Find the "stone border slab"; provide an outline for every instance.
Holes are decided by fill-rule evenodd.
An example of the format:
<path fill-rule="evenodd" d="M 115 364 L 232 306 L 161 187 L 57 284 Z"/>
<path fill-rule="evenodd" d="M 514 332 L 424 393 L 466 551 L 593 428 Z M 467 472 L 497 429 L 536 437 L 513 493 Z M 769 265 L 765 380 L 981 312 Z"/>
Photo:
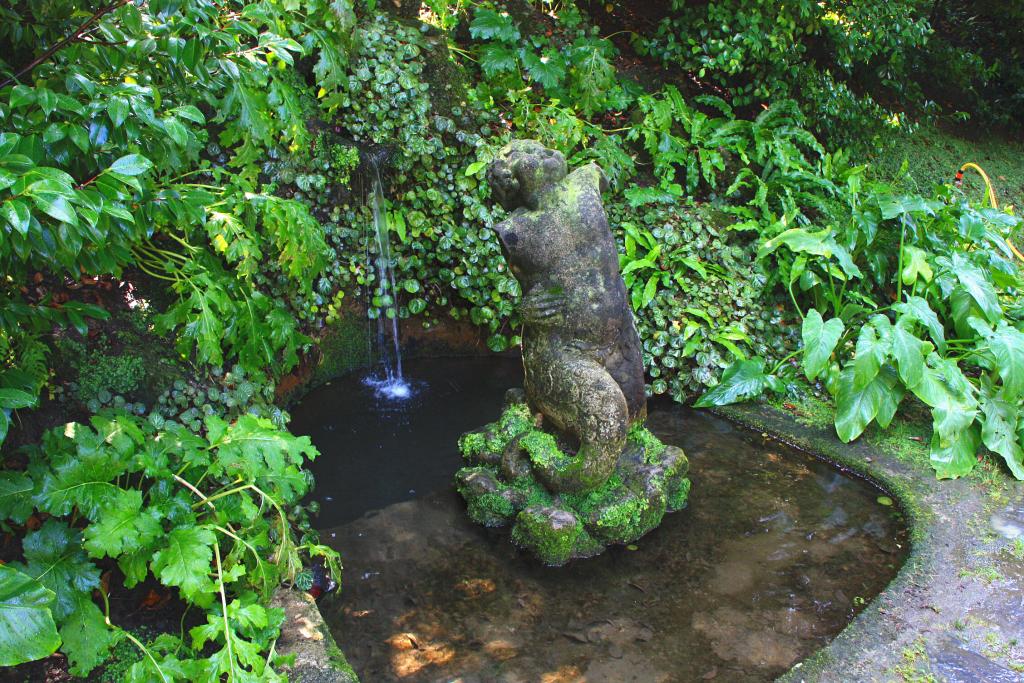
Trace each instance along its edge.
<path fill-rule="evenodd" d="M 308 593 L 280 586 L 275 592 L 271 602 L 271 606 L 285 609 L 285 618 L 276 646 L 277 653 L 286 656 L 294 655 L 294 663 L 280 668 L 293 683 L 359 683 L 359 679 L 336 644 L 313 598 Z"/>

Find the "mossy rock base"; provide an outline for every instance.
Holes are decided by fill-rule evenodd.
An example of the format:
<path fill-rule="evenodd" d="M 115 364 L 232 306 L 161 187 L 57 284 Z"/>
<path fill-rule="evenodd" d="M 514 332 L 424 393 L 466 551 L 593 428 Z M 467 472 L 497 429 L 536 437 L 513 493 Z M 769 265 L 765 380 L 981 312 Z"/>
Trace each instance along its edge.
<path fill-rule="evenodd" d="M 558 435 L 547 432 L 522 399 L 522 391 L 510 390 L 501 419 L 460 438 L 459 447 L 468 464 L 456 473 L 456 488 L 467 504 L 467 512 L 474 522 L 490 527 L 512 526 L 512 541 L 548 565 L 561 566 L 570 560 L 596 556 L 610 545 L 631 543 L 658 526 L 665 514 L 685 507 L 690 489 L 687 458 L 679 447 L 665 445 L 641 424 L 633 425 L 613 475 L 600 488 L 584 493 L 552 493 L 542 482 L 544 469 L 553 461 L 570 462 L 574 456 L 559 445 Z"/>

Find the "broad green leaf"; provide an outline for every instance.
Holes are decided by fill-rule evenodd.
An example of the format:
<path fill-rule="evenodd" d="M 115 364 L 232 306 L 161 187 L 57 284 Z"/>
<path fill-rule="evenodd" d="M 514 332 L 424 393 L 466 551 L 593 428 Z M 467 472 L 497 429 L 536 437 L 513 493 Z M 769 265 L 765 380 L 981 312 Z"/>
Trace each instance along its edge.
<path fill-rule="evenodd" d="M 119 128 L 125 121 L 129 113 L 129 104 L 127 100 L 122 97 L 114 96 L 108 102 L 107 107 L 107 111 L 110 117 L 112 123 L 115 128 Z"/>
<path fill-rule="evenodd" d="M 162 120 L 164 129 L 170 139 L 180 147 L 186 147 L 188 140 L 188 128 L 176 118 L 172 117 L 167 117 Z"/>
<path fill-rule="evenodd" d="M 32 195 L 33 201 L 38 209 L 57 220 L 77 226 L 77 216 L 74 209 L 67 198 L 49 193 Z"/>
<path fill-rule="evenodd" d="M 927 260 L 927 252 L 917 247 L 907 245 L 904 249 L 902 278 L 905 285 L 910 286 L 914 284 L 918 278 L 922 279 L 926 283 L 931 281 L 934 275 L 933 271 Z"/>
<path fill-rule="evenodd" d="M 978 305 L 989 321 L 994 323 L 1002 317 L 1002 309 L 998 301 L 998 297 L 990 279 L 985 272 L 957 251 L 952 258 L 952 271 L 962 285 Z"/>
<path fill-rule="evenodd" d="M 917 213 L 922 213 L 930 215 L 934 215 L 937 205 L 919 196 L 911 195 L 900 196 L 890 195 L 883 195 L 876 198 L 883 219 L 888 220 L 901 216 Z"/>
<path fill-rule="evenodd" d="M 896 362 L 901 380 L 909 389 L 915 387 L 923 378 L 925 360 L 932 349 L 932 345 L 919 339 L 907 330 L 908 320 L 905 316 L 901 318 L 893 329 L 892 354 Z"/>
<path fill-rule="evenodd" d="M 140 175 L 151 169 L 153 165 L 151 161 L 143 156 L 135 154 L 130 154 L 117 159 L 110 167 L 110 171 L 127 176 L 135 176 Z"/>
<path fill-rule="evenodd" d="M 50 609 L 55 600 L 55 594 L 32 577 L 9 566 L 0 564 L 0 666 L 8 667 L 44 658 L 56 651 L 61 641 Z"/>
<path fill-rule="evenodd" d="M 31 498 L 34 488 L 33 480 L 25 473 L 7 470 L 0 472 L 0 519 L 10 519 L 20 524 L 25 522 L 35 509 Z"/>
<path fill-rule="evenodd" d="M 933 434 L 930 446 L 930 462 L 936 472 L 936 476 L 941 479 L 950 478 L 957 478 L 967 474 L 973 469 L 977 462 L 976 455 L 980 440 L 977 424 L 972 424 L 958 432 L 955 437 L 947 443 L 943 443 L 937 434 Z"/>
<path fill-rule="evenodd" d="M 660 275 L 656 274 L 649 278 L 644 288 L 642 300 L 642 307 L 648 306 L 654 299 L 656 295 L 658 283 L 660 279 Z"/>
<path fill-rule="evenodd" d="M 929 355 L 920 382 L 910 389 L 919 399 L 932 408 L 933 426 L 933 441 L 937 443 L 939 449 L 947 449 L 955 442 L 961 442 L 960 433 L 974 422 L 977 412 L 977 402 L 974 389 L 953 360 L 943 359 L 933 352 Z"/>
<path fill-rule="evenodd" d="M 1000 321 L 999 325 L 987 340 L 988 346 L 996 360 L 999 375 L 1003 382 L 1003 393 L 1008 401 L 1014 402 L 1024 394 L 1024 334 L 1004 321 Z"/>
<path fill-rule="evenodd" d="M 545 89 L 557 88 L 566 76 L 566 63 L 559 52 L 546 52 L 540 55 L 527 51 L 523 58 L 523 63 L 531 77 Z"/>
<path fill-rule="evenodd" d="M 487 40 L 496 40 L 507 43 L 513 43 L 519 40 L 520 34 L 508 12 L 479 7 L 475 10 L 474 18 L 469 27 L 470 34 L 473 38 Z"/>
<path fill-rule="evenodd" d="M 885 360 L 891 347 L 891 341 L 879 335 L 874 325 L 869 324 L 862 327 L 857 340 L 855 350 L 855 356 L 853 362 L 855 388 L 859 389 L 870 383 L 877 375 L 882 364 Z"/>
<path fill-rule="evenodd" d="M 20 569 L 37 580 L 56 594 L 56 601 L 52 608 L 56 620 L 63 620 L 76 609 L 80 595 L 88 596 L 99 584 L 100 571 L 89 559 L 81 547 L 81 533 L 70 528 L 62 521 L 51 518 L 44 522 L 39 530 L 28 533 L 23 541 L 24 565 Z"/>
<path fill-rule="evenodd" d="M 880 426 L 885 427 L 889 424 L 904 394 L 895 371 L 886 364 L 865 386 L 858 387 L 855 377 L 855 368 L 851 364 L 842 369 L 836 399 L 836 410 L 835 425 L 839 438 L 846 443 L 859 437 L 872 421 L 877 420 Z"/>
<path fill-rule="evenodd" d="M 318 453 L 307 436 L 298 437 L 278 428 L 269 420 L 244 414 L 233 424 L 229 425 L 215 415 L 207 418 L 206 424 L 211 445 L 217 449 L 216 466 L 231 476 L 240 476 L 249 481 L 266 481 L 273 482 L 280 477 L 285 477 L 291 472 L 298 472 L 308 458 L 313 459 Z M 277 492 L 285 499 L 279 502 L 291 502 L 295 495 L 303 495 L 308 487 L 305 479 L 297 492 L 291 481 L 287 489 Z"/>
<path fill-rule="evenodd" d="M 82 439 L 78 445 L 78 453 L 58 458 L 50 471 L 46 472 L 39 481 L 39 487 L 34 496 L 34 501 L 41 511 L 60 516 L 69 514 L 76 508 L 91 520 L 97 520 L 101 509 L 115 503 L 121 495 L 126 493 L 112 482 L 126 472 L 128 463 L 111 449 L 107 449 L 94 437 L 90 440 Z M 77 434 L 84 434 L 89 431 L 87 427 L 70 423 L 78 430 Z"/>
<path fill-rule="evenodd" d="M 131 489 L 120 494 L 113 503 L 102 507 L 95 521 L 84 530 L 84 546 L 91 556 L 98 558 L 106 556 L 117 557 L 124 553 L 129 553 L 147 545 L 163 533 L 159 518 L 155 518 L 150 510 L 142 511 L 142 495 L 139 490 Z"/>
<path fill-rule="evenodd" d="M 36 405 L 37 399 L 33 394 L 19 389 L 9 388 L 0 388 L 0 408 L 16 409 L 32 407 Z"/>
<path fill-rule="evenodd" d="M 61 649 L 68 657 L 71 673 L 76 676 L 87 676 L 93 669 L 106 661 L 110 648 L 123 637 L 123 632 L 113 630 L 106 625 L 104 616 L 97 605 L 86 595 L 79 595 L 77 607 L 62 623 L 59 630 L 63 643 Z"/>
<path fill-rule="evenodd" d="M 820 313 L 815 309 L 810 309 L 803 322 L 802 331 L 802 336 L 804 348 L 803 357 L 803 368 L 808 379 L 813 381 L 824 371 L 833 352 L 844 331 L 844 325 L 841 319 L 834 318 L 824 322 Z"/>
<path fill-rule="evenodd" d="M 1024 452 L 1018 439 L 1019 408 L 1005 399 L 1002 392 L 992 396 L 986 397 L 981 406 L 983 415 L 982 438 L 985 446 L 1003 458 L 1014 477 L 1024 481 Z"/>
<path fill-rule="evenodd" d="M 0 205 L 0 216 L 13 229 L 22 235 L 27 235 L 31 224 L 31 213 L 28 207 L 24 201 L 13 199 L 8 199 Z"/>
<path fill-rule="evenodd" d="M 757 258 L 761 259 L 777 250 L 781 246 L 785 246 L 795 253 L 808 254 L 830 258 L 835 257 L 846 276 L 852 278 L 858 278 L 863 275 L 858 266 L 854 263 L 849 251 L 836 242 L 831 228 L 826 228 L 818 232 L 809 232 L 801 228 L 792 228 L 765 242 L 759 247 Z"/>
<path fill-rule="evenodd" d="M 187 599 L 203 606 L 211 604 L 216 585 L 210 576 L 212 570 L 213 555 L 212 546 L 217 540 L 213 531 L 205 527 L 176 528 L 167 535 L 165 547 L 155 553 L 152 560 L 152 570 L 164 585 L 180 588 L 183 596 Z"/>
<path fill-rule="evenodd" d="M 719 384 L 704 394 L 694 403 L 694 407 L 710 407 L 727 405 L 755 398 L 761 395 L 765 389 L 773 386 L 773 378 L 765 373 L 764 364 L 764 359 L 756 357 L 751 359 L 736 361 L 725 370 Z"/>
<path fill-rule="evenodd" d="M 946 345 L 944 335 L 944 329 L 937 316 L 925 299 L 919 296 L 909 296 L 906 301 L 894 305 L 895 310 L 914 319 L 928 330 L 929 335 L 940 353 L 945 353 Z"/>
<path fill-rule="evenodd" d="M 495 43 L 491 43 L 483 46 L 480 53 L 480 64 L 486 76 L 491 77 L 503 73 L 514 72 L 519 65 L 517 52 L 508 46 Z"/>

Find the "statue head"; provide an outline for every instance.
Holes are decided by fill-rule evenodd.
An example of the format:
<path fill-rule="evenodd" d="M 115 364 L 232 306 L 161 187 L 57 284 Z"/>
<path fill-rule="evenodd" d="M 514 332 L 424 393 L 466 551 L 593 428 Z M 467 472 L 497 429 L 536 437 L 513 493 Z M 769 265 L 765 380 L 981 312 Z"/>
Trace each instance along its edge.
<path fill-rule="evenodd" d="M 515 140 L 503 148 L 488 168 L 487 177 L 493 196 L 505 209 L 510 211 L 522 206 L 532 210 L 539 208 L 540 199 L 544 192 L 553 185 L 566 177 L 568 171 L 565 157 L 561 152 L 544 147 L 540 142 L 532 140 Z"/>

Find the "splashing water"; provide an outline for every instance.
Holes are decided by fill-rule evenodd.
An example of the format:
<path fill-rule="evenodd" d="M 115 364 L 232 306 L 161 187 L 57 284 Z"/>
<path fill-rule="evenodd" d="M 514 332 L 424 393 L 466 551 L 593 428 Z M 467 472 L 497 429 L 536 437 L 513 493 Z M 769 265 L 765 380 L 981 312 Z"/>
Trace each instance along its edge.
<path fill-rule="evenodd" d="M 397 291 L 390 247 L 389 230 L 384 204 L 384 199 L 378 166 L 374 163 L 374 176 L 370 200 L 372 209 L 374 238 L 377 251 L 376 268 L 378 276 L 376 295 L 383 305 L 377 317 L 377 339 L 380 356 L 380 374 L 367 376 L 363 381 L 369 386 L 373 386 L 378 397 L 393 400 L 404 400 L 412 395 L 410 384 L 403 378 L 402 361 L 399 340 L 397 304 Z"/>

